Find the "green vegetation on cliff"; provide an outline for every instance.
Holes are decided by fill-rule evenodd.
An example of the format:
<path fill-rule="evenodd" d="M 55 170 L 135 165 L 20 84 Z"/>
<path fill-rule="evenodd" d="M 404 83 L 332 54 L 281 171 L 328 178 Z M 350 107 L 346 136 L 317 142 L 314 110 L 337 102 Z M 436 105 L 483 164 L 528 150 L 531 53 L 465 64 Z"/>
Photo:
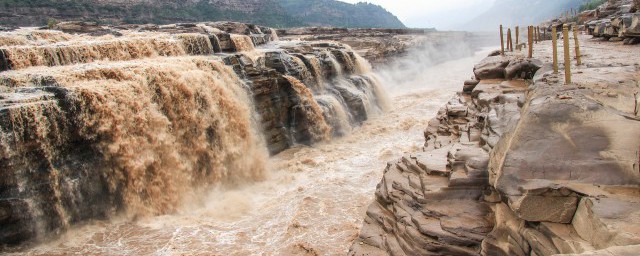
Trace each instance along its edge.
<path fill-rule="evenodd" d="M 181 22 L 229 20 L 269 25 L 274 27 L 303 25 L 302 22 L 286 14 L 278 4 L 272 0 L 262 1 L 260 7 L 258 16 L 241 10 L 226 9 L 218 5 L 211 4 L 207 1 L 202 1 L 179 3 L 174 3 L 169 1 L 135 2 L 124 4 L 115 2 L 90 0 L 0 0 L 1 15 L 0 24 L 11 25 L 45 25 L 49 19 L 66 20 L 81 20 L 112 24 L 127 23 L 152 23 L 161 24 Z"/>
<path fill-rule="evenodd" d="M 582 11 L 589 10 L 593 10 L 597 8 L 601 5 L 608 1 L 606 0 L 592 0 L 580 6 L 579 10 Z"/>
<path fill-rule="evenodd" d="M 188 1 L 172 0 L 136 0 L 132 1 L 100 0 L 0 0 L 0 25 L 33 26 L 44 26 L 50 19 L 61 20 L 80 20 L 111 24 L 134 23 L 151 23 L 162 24 L 182 22 L 211 21 L 227 20 L 258 24 L 272 27 L 321 26 L 352 27 L 375 27 L 396 28 L 405 27 L 396 17 L 379 6 L 366 3 L 350 4 L 333 0 L 195 0 Z"/>
<path fill-rule="evenodd" d="M 302 20 L 307 24 L 313 26 L 321 26 L 326 25 L 329 21 L 333 26 L 342 27 L 366 27 L 405 28 L 404 24 L 394 15 L 378 5 L 362 2 L 355 4 L 351 4 L 339 1 L 329 0 L 279 0 L 283 8 L 291 15 Z"/>

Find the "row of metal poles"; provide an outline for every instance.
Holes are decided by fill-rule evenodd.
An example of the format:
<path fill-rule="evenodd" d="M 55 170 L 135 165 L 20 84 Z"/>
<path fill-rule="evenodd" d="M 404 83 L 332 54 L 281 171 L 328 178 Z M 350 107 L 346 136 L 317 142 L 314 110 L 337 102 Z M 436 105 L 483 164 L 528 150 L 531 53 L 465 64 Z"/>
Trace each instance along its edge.
<path fill-rule="evenodd" d="M 564 24 L 562 30 L 563 35 L 564 55 L 565 84 L 571 84 L 571 59 L 569 41 L 569 32 L 570 24 Z M 546 32 L 547 32 L 546 28 L 541 31 L 540 27 L 528 26 L 528 58 L 533 58 L 533 45 L 539 42 L 547 39 Z M 559 73 L 558 62 L 558 35 L 556 26 L 552 26 L 551 36 L 553 47 L 553 67 L 554 73 Z M 578 34 L 576 27 L 574 25 L 573 33 L 575 44 L 575 54 L 577 65 L 582 65 L 581 58 Z M 506 50 L 514 52 L 511 28 L 507 28 L 506 46 Z M 524 44 L 520 45 L 520 29 L 517 25 L 515 28 L 515 44 L 518 51 L 522 50 Z M 505 49 L 504 30 L 502 25 L 500 25 L 501 52 L 503 56 L 505 53 Z"/>

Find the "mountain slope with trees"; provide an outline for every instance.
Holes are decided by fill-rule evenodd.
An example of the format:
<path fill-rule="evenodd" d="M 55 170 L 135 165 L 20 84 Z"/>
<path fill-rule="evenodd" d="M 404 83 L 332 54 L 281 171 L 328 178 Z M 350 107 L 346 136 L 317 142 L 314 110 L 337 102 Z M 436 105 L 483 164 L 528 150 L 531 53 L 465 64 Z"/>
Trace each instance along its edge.
<path fill-rule="evenodd" d="M 212 21 L 228 20 L 251 23 L 279 28 L 283 27 L 314 26 L 403 28 L 405 26 L 395 16 L 379 6 L 365 3 L 350 4 L 334 0 L 174 0 L 135 0 L 131 1 L 119 0 L 0 0 L 0 25 L 25 26 L 43 26 L 50 20 L 57 20 L 64 21 L 71 20 L 92 21 L 110 24 L 137 23 L 147 23 L 164 24 L 181 22 Z"/>

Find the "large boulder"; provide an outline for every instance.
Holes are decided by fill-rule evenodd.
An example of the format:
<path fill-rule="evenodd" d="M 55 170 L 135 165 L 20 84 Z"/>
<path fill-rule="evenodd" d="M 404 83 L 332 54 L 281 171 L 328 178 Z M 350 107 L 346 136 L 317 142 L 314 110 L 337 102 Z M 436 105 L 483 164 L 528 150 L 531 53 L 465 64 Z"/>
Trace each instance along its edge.
<path fill-rule="evenodd" d="M 511 61 L 505 69 L 505 79 L 514 79 L 518 78 L 523 79 L 532 79 L 537 71 L 541 68 L 543 64 L 540 60 L 534 59 L 520 59 Z"/>
<path fill-rule="evenodd" d="M 510 59 L 506 57 L 502 56 L 492 56 L 484 59 L 478 64 L 474 66 L 474 73 L 477 80 L 490 79 L 501 79 L 505 78 L 505 68 L 510 64 Z"/>

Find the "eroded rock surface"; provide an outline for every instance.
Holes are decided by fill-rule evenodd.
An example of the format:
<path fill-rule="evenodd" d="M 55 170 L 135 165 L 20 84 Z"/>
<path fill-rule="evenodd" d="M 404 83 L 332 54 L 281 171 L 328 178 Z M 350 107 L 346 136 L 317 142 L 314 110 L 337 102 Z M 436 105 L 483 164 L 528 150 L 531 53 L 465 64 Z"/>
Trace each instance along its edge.
<path fill-rule="evenodd" d="M 469 41 L 473 40 L 476 44 L 473 47 L 480 47 L 485 44 L 486 38 L 475 34 L 462 32 L 439 32 L 429 29 L 357 29 L 335 28 L 311 27 L 295 28 L 283 30 L 279 30 L 278 33 L 283 39 L 287 39 L 311 41 L 326 41 L 324 40 L 336 41 L 350 46 L 362 56 L 375 65 L 383 64 L 395 58 L 400 58 L 405 57 L 410 54 L 412 50 L 427 50 L 431 48 L 437 49 L 444 48 L 453 41 Z M 438 60 L 433 56 L 435 62 L 442 62 L 448 59 Z M 449 53 L 454 55 L 457 53 Z"/>
<path fill-rule="evenodd" d="M 640 119 L 637 114 L 637 94 L 640 90 L 638 52 L 633 46 L 611 45 L 595 49 L 590 47 L 595 42 L 585 41 L 585 65 L 574 68 L 574 84 L 562 85 L 563 77 L 542 66 L 540 61 L 523 59 L 519 53 L 488 57 L 474 69 L 478 83 L 465 81 L 465 92 L 460 93 L 446 105 L 430 123 L 425 132 L 426 142 L 422 152 L 413 153 L 387 165 L 382 182 L 378 185 L 375 201 L 368 210 L 360 235 L 351 248 L 349 255 L 568 255 L 635 255 L 640 239 L 640 131 Z M 550 47 L 537 47 L 537 55 L 546 62 L 550 61 Z M 604 60 L 602 55 L 617 60 L 615 65 Z M 509 75 L 517 80 L 504 80 L 506 73 L 523 75 Z M 533 79 L 530 83 L 520 78 Z"/>

